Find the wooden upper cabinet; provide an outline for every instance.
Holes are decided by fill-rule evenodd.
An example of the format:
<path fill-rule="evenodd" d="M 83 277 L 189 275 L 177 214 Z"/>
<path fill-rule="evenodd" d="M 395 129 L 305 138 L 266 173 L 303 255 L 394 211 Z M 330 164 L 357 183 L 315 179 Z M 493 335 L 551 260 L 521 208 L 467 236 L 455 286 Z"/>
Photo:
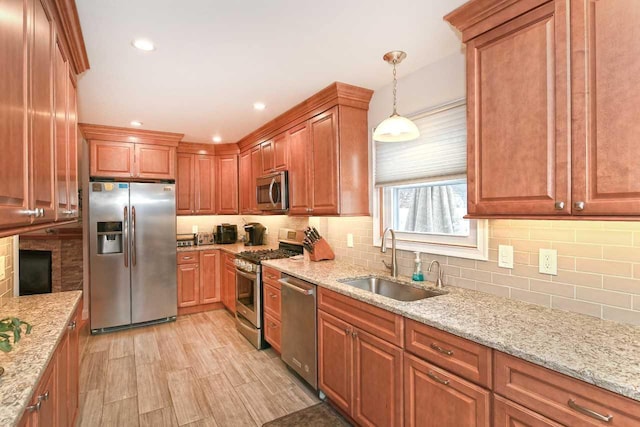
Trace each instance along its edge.
<path fill-rule="evenodd" d="M 262 158 L 262 170 L 263 174 L 267 174 L 274 171 L 275 167 L 274 144 L 274 140 L 264 141 L 261 145 L 260 143 L 260 147 Z"/>
<path fill-rule="evenodd" d="M 240 153 L 239 158 L 239 208 L 241 214 L 247 214 L 252 213 L 251 206 L 251 202 L 252 198 L 255 199 L 255 187 L 252 192 L 251 177 L 252 173 L 251 152 L 252 151 L 248 150 Z"/>
<path fill-rule="evenodd" d="M 571 3 L 571 78 L 573 90 L 572 114 L 573 170 L 573 209 L 575 215 L 640 215 L 640 170 L 637 166 L 640 155 L 640 145 L 637 140 L 640 130 L 640 87 L 637 83 L 637 77 L 640 73 L 640 40 L 637 36 L 637 26 L 640 19 L 640 2 L 633 0 L 601 0 L 573 1 Z"/>
<path fill-rule="evenodd" d="M 143 179 L 167 179 L 165 180 L 175 179 L 175 171 L 176 151 L 175 147 L 161 145 L 143 144 L 135 144 L 135 169 L 134 176 Z"/>
<path fill-rule="evenodd" d="M 27 34 L 27 17 L 24 12 L 24 0 L 11 0 L 0 3 L 0 13 L 4 16 L 3 23 L 0 27 L 0 38 L 2 45 L 0 52 L 0 67 L 2 74 L 0 81 L 0 110 L 1 114 L 0 139 L 0 206 L 0 227 L 29 224 L 32 218 L 24 213 L 29 207 L 29 181 L 27 120 L 28 116 L 26 84 L 28 80 L 27 53 L 25 46 Z"/>
<path fill-rule="evenodd" d="M 30 98 L 31 102 L 30 108 L 33 113 L 31 117 L 31 166 L 30 183 L 32 188 L 31 197 L 31 205 L 36 209 L 43 209 L 45 214 L 34 217 L 34 222 L 52 222 L 55 218 L 56 211 L 55 202 L 55 191 L 56 179 L 55 174 L 54 114 L 53 84 L 54 56 L 54 22 L 47 5 L 41 0 L 35 0 L 33 4 L 32 27 L 32 41 L 30 45 L 30 58 L 31 68 L 30 72 L 31 86 Z"/>
<path fill-rule="evenodd" d="M 287 169 L 288 161 L 288 152 L 287 147 L 288 137 L 287 139 L 288 133 L 284 132 L 263 143 L 259 146 L 261 147 L 263 173 L 266 174 Z"/>
<path fill-rule="evenodd" d="M 195 213 L 195 156 L 190 154 L 177 153 L 177 168 L 176 191 L 176 211 L 178 215 L 189 215 Z"/>
<path fill-rule="evenodd" d="M 339 214 L 339 201 L 339 158 L 338 111 L 338 106 L 334 108 L 311 119 L 309 126 L 312 156 L 310 180 L 311 198 L 311 213 L 315 215 L 332 214 Z"/>
<path fill-rule="evenodd" d="M 62 47 L 61 43 L 57 40 L 55 44 L 54 55 L 54 92 L 55 96 L 54 107 L 55 112 L 56 166 L 56 185 L 58 217 L 64 217 L 69 205 L 68 195 L 69 173 L 69 149 L 68 144 L 69 140 L 68 115 L 67 111 L 68 95 L 67 85 L 69 84 L 67 60 Z"/>
<path fill-rule="evenodd" d="M 196 155 L 195 160 L 195 213 L 200 214 L 215 214 L 215 157 L 207 155 Z"/>
<path fill-rule="evenodd" d="M 251 176 L 250 181 L 248 185 L 249 199 L 249 209 L 251 213 L 258 214 L 260 213 L 257 206 L 256 190 L 257 186 L 257 179 L 263 175 L 262 156 L 260 147 L 259 146 L 252 149 L 250 154 L 251 164 Z"/>
<path fill-rule="evenodd" d="M 468 145 L 468 214 L 473 215 L 513 214 L 528 215 L 570 214 L 570 178 L 568 132 L 569 111 L 567 76 L 567 34 L 565 2 L 550 2 L 470 40 L 467 46 Z"/>
<path fill-rule="evenodd" d="M 238 155 L 234 154 L 222 155 L 216 156 L 216 210 L 218 214 L 238 214 L 239 210 L 238 203 Z"/>
<path fill-rule="evenodd" d="M 309 127 L 307 121 L 301 125 L 294 127 L 288 131 L 289 171 L 288 169 L 289 189 L 289 214 L 294 215 L 308 215 L 311 206 L 309 180 L 310 158 Z"/>
<path fill-rule="evenodd" d="M 92 177 L 121 178 L 132 178 L 134 175 L 134 159 L 135 153 L 134 144 L 123 142 L 96 141 L 90 143 L 90 173 Z"/>

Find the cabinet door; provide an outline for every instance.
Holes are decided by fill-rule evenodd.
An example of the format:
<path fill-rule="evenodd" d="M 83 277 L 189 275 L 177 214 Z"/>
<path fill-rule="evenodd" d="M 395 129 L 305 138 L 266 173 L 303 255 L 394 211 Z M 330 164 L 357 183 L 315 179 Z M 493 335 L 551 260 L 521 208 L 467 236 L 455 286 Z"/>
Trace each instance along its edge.
<path fill-rule="evenodd" d="M 225 261 L 225 269 L 226 303 L 224 300 L 223 302 L 225 306 L 230 312 L 235 314 L 236 310 L 236 275 L 235 266 Z"/>
<path fill-rule="evenodd" d="M 351 414 L 353 392 L 352 387 L 353 375 L 352 357 L 353 349 L 351 333 L 353 329 L 349 324 L 322 311 L 318 311 L 318 386 L 334 404 L 347 413 Z"/>
<path fill-rule="evenodd" d="M 54 54 L 54 90 L 55 98 L 54 105 L 55 112 L 56 168 L 56 180 L 57 218 L 64 219 L 68 216 L 69 206 L 69 158 L 68 111 L 68 98 L 69 92 L 66 86 L 69 84 L 67 60 L 62 48 L 60 40 L 56 40 Z"/>
<path fill-rule="evenodd" d="M 30 425 L 40 427 L 47 426 L 56 426 L 58 397 L 57 394 L 57 363 L 58 365 L 57 355 L 54 355 L 49 364 L 34 394 L 34 403 L 41 399 L 41 405 L 39 410 L 35 414 Z"/>
<path fill-rule="evenodd" d="M 573 93 L 572 126 L 573 158 L 573 185 L 574 215 L 637 215 L 640 211 L 640 170 L 637 166 L 640 150 L 637 137 L 640 132 L 640 103 L 640 86 L 636 84 L 640 69 L 640 43 L 636 34 L 638 21 L 640 17 L 640 3 L 634 0 L 589 0 L 585 1 L 572 1 L 571 26 L 572 39 L 571 70 Z"/>
<path fill-rule="evenodd" d="M 117 142 L 103 141 L 91 141 L 90 146 L 90 176 L 95 177 L 120 178 L 129 178 L 133 177 L 134 165 L 134 144 Z"/>
<path fill-rule="evenodd" d="M 490 425 L 490 392 L 428 363 L 405 352 L 404 357 L 404 384 L 405 426 L 418 426 L 436 427 L 441 426 L 458 426 L 477 427 Z"/>
<path fill-rule="evenodd" d="M 200 304 L 207 304 L 221 301 L 220 280 L 220 252 L 217 250 L 211 250 L 207 251 L 201 251 L 199 255 L 200 275 Z"/>
<path fill-rule="evenodd" d="M 251 151 L 248 150 L 240 154 L 239 161 L 239 190 L 240 214 L 246 214 L 251 213 L 251 200 L 256 198 L 255 191 L 255 184 L 252 192 L 251 185 L 251 166 L 252 168 L 251 159 Z"/>
<path fill-rule="evenodd" d="M 63 338 L 58 346 L 56 351 L 57 355 L 57 372 L 56 376 L 57 380 L 56 384 L 57 392 L 57 426 L 66 426 L 71 425 L 71 421 L 67 399 L 68 399 L 70 374 L 69 369 L 69 353 L 70 349 L 69 342 L 69 333 L 65 333 Z"/>
<path fill-rule="evenodd" d="M 256 189 L 257 183 L 258 178 L 263 175 L 262 158 L 261 151 L 260 147 L 256 147 L 251 150 L 251 181 L 249 185 L 250 201 L 250 209 L 252 213 L 260 213 L 257 207 Z"/>
<path fill-rule="evenodd" d="M 199 284 L 200 284 L 199 264 L 182 264 L 178 266 L 178 307 L 188 307 L 198 305 L 200 300 Z"/>
<path fill-rule="evenodd" d="M 288 131 L 288 149 L 290 162 L 288 180 L 289 178 L 289 215 L 310 215 L 311 201 L 309 178 L 310 179 L 309 169 L 312 162 L 309 138 L 309 128 L 307 122 Z"/>
<path fill-rule="evenodd" d="M 69 419 L 70 423 L 73 423 L 78 412 L 79 400 L 79 335 L 82 318 L 82 304 L 80 304 L 76 312 L 75 316 L 70 325 L 69 339 L 68 386 L 68 395 L 67 399 Z"/>
<path fill-rule="evenodd" d="M 70 72 L 68 76 L 67 115 L 67 123 L 68 127 L 67 131 L 68 145 L 68 174 L 69 178 L 68 185 L 68 194 L 69 212 L 68 217 L 79 217 L 78 172 L 78 131 L 77 127 L 78 123 L 77 112 L 77 88 L 76 83 Z"/>
<path fill-rule="evenodd" d="M 281 353 L 281 322 L 277 320 L 265 312 L 264 319 L 264 332 L 265 340 L 279 353 Z"/>
<path fill-rule="evenodd" d="M 267 174 L 274 171 L 275 167 L 274 144 L 273 139 L 268 141 L 264 142 L 260 145 L 262 160 L 262 174 Z"/>
<path fill-rule="evenodd" d="M 311 171 L 310 187 L 311 191 L 311 207 L 313 215 L 338 214 L 339 210 L 339 143 L 337 106 L 330 110 L 317 116 L 310 120 L 310 137 L 313 155 L 313 160 L 310 165 Z"/>
<path fill-rule="evenodd" d="M 0 204 L 0 226 L 15 225 L 25 225 L 31 223 L 31 218 L 24 213 L 29 207 L 27 116 L 27 94 L 26 90 L 27 72 L 27 53 L 25 42 L 27 35 L 27 19 L 24 12 L 25 2 L 21 0 L 10 0 L 0 2 L 0 12 L 4 22 L 0 27 L 0 38 L 2 45 L 0 49 L 0 67 L 2 74 L 0 81 L 0 109 L 1 113 L 0 138 Z"/>
<path fill-rule="evenodd" d="M 214 180 L 215 176 L 215 159 L 213 156 L 205 155 L 199 155 L 195 157 L 195 186 L 196 190 L 195 195 L 195 209 L 197 214 L 215 214 L 215 184 Z"/>
<path fill-rule="evenodd" d="M 493 397 L 493 427 L 561 427 L 561 425 L 550 420 L 545 417 L 515 403 L 494 394 Z"/>
<path fill-rule="evenodd" d="M 277 171 L 287 170 L 288 164 L 288 132 L 283 133 L 278 135 L 273 139 L 274 161 L 274 170 Z"/>
<path fill-rule="evenodd" d="M 216 157 L 217 161 L 216 166 L 216 212 L 219 214 L 238 214 L 238 155 L 223 155 Z"/>
<path fill-rule="evenodd" d="M 175 171 L 176 151 L 175 147 L 147 144 L 135 144 L 135 176 L 139 178 L 150 179 L 175 179 Z"/>
<path fill-rule="evenodd" d="M 548 2 L 548 3 L 479 36 L 467 43 L 468 148 L 467 169 L 468 191 L 468 213 L 472 215 L 557 215 L 570 213 L 570 150 L 568 139 L 570 104 L 568 100 L 566 2 Z"/>
<path fill-rule="evenodd" d="M 35 0 L 33 4 L 31 53 L 30 51 L 31 67 L 31 83 L 30 87 L 31 109 L 31 171 L 30 175 L 31 195 L 31 208 L 44 209 L 44 216 L 34 218 L 34 222 L 52 222 L 55 218 L 55 159 L 54 155 L 55 145 L 53 130 L 54 121 L 53 98 L 53 67 L 54 63 L 53 20 L 47 7 L 42 0 Z"/>
<path fill-rule="evenodd" d="M 177 156 L 177 168 L 176 191 L 176 211 L 178 215 L 189 215 L 195 213 L 195 156 L 192 154 L 185 154 L 179 153 Z"/>
<path fill-rule="evenodd" d="M 403 350 L 361 330 L 354 329 L 355 338 L 354 343 L 354 361 L 353 365 L 354 379 L 353 387 L 354 391 L 353 412 L 352 416 L 360 425 L 379 426 L 402 426 L 403 410 L 402 364 L 403 356 Z"/>

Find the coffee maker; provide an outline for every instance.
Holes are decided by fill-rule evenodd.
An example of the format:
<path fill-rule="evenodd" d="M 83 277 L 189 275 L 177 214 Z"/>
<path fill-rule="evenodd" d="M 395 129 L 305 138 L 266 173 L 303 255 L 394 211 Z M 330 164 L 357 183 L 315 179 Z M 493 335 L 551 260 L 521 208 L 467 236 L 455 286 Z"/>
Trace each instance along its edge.
<path fill-rule="evenodd" d="M 245 234 L 245 246 L 254 246 L 263 245 L 264 236 L 266 229 L 262 224 L 256 222 L 252 223 L 249 223 L 244 226 Z"/>

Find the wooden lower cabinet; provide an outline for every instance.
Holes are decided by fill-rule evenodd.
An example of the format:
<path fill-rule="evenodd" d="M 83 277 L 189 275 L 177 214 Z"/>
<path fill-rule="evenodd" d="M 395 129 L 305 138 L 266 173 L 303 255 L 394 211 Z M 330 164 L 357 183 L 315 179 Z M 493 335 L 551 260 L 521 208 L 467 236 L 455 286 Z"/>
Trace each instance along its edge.
<path fill-rule="evenodd" d="M 318 345 L 319 387 L 329 399 L 358 423 L 365 426 L 401 426 L 403 417 L 402 372 L 402 363 L 403 353 L 401 349 L 354 326 L 323 311 L 318 311 Z"/>
<path fill-rule="evenodd" d="M 206 251 L 201 251 L 199 255 L 200 267 L 200 304 L 207 304 L 221 302 L 220 281 L 220 250 L 208 250 Z"/>
<path fill-rule="evenodd" d="M 460 426 L 471 427 L 490 426 L 490 410 L 491 392 L 424 361 L 408 353 L 404 353 L 404 387 L 405 409 L 405 426 L 418 426 L 438 427 L 443 426 Z"/>
<path fill-rule="evenodd" d="M 178 308 L 187 308 L 200 307 L 200 311 L 213 308 L 210 304 L 220 303 L 222 301 L 220 269 L 220 261 L 221 255 L 219 250 L 204 250 L 200 251 L 179 252 L 178 256 L 177 277 L 178 287 Z M 181 314 L 187 314 L 184 309 Z M 189 310 L 190 314 L 195 311 Z"/>
<path fill-rule="evenodd" d="M 264 315 L 264 333 L 265 339 L 279 354 L 281 351 L 281 321 L 277 320 L 273 317 L 266 313 Z"/>
<path fill-rule="evenodd" d="M 178 307 L 182 308 L 186 307 L 190 307 L 198 305 L 200 300 L 199 289 L 200 276 L 199 271 L 199 264 L 195 263 L 191 264 L 184 264 L 178 265 L 178 277 L 177 281 L 178 289 Z"/>
<path fill-rule="evenodd" d="M 222 284 L 223 289 L 222 298 L 222 303 L 231 313 L 235 314 L 236 308 L 236 273 L 234 261 L 235 257 L 229 254 L 225 254 L 224 270 Z"/>
<path fill-rule="evenodd" d="M 493 427 L 561 427 L 561 425 L 550 420 L 541 415 L 497 395 L 493 396 Z"/>

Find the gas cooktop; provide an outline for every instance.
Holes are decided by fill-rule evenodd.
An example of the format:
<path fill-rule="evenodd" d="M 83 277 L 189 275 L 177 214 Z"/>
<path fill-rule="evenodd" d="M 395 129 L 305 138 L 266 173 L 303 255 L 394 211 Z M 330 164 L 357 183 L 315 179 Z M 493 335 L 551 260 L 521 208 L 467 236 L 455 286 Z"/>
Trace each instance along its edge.
<path fill-rule="evenodd" d="M 300 254 L 301 253 L 292 250 L 280 248 L 281 249 L 274 249 L 251 251 L 244 251 L 237 254 L 237 258 L 241 258 L 248 261 L 258 264 L 265 260 L 279 259 L 292 257 Z"/>

